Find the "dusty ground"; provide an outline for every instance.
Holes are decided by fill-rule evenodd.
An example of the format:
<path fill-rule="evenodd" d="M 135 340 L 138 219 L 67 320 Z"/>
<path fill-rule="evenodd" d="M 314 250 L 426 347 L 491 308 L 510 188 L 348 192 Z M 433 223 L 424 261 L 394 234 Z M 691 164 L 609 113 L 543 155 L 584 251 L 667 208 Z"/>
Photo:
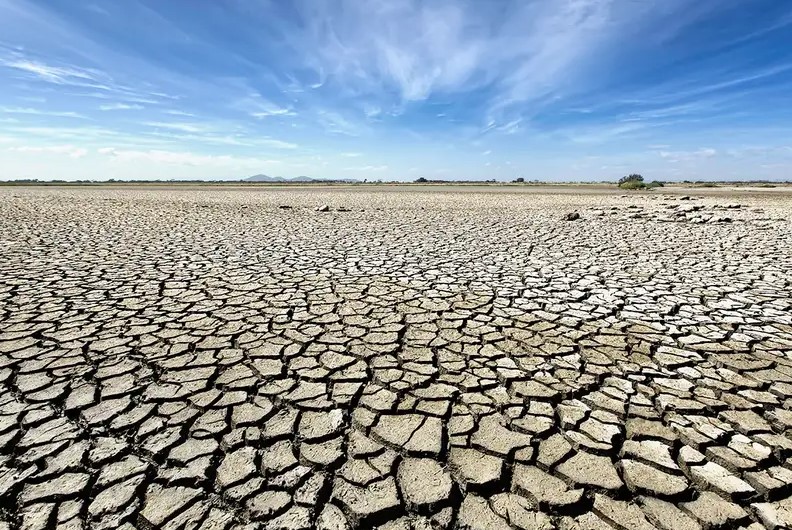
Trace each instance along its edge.
<path fill-rule="evenodd" d="M 114 188 L 0 188 L 0 520 L 0 528 L 342 528 L 611 529 L 788 528 L 792 523 L 792 269 L 792 194 L 686 191 L 621 196 L 620 192 L 562 193 L 466 188 L 265 188 L 247 189 L 118 187 Z M 562 219 L 575 210 L 582 220 Z"/>

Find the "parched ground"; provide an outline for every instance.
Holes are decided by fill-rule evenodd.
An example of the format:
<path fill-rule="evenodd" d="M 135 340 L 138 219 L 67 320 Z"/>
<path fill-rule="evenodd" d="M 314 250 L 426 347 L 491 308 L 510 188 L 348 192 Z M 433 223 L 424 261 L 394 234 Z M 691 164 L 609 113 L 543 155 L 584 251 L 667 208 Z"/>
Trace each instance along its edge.
<path fill-rule="evenodd" d="M 175 528 L 602 529 L 790 528 L 792 519 L 792 194 L 686 196 L 669 190 L 643 194 L 480 188 L 94 188 L 0 188 L 0 521 L 0 528 Z M 563 219 L 575 210 L 582 219 Z"/>

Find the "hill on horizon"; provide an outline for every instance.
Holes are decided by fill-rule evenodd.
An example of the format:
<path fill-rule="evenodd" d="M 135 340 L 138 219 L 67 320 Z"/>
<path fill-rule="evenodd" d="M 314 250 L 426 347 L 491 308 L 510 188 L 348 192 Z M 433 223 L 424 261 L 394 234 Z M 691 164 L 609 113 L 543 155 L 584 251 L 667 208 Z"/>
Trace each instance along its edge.
<path fill-rule="evenodd" d="M 283 177 L 277 176 L 274 177 L 263 174 L 257 174 L 246 178 L 245 181 L 258 182 L 312 182 L 318 180 L 305 176 L 301 176 L 290 178 Z"/>

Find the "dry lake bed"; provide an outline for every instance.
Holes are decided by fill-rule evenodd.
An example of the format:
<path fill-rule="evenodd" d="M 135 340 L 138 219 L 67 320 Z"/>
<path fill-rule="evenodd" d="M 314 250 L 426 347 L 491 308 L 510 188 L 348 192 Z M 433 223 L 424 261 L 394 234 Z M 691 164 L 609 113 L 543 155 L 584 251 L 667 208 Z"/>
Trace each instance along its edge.
<path fill-rule="evenodd" d="M 610 530 L 744 528 L 791 528 L 792 510 L 792 192 L 778 190 L 670 189 L 628 194 L 607 188 L 455 187 L 279 187 L 100 186 L 94 187 L 1 187 L 0 197 L 0 529 L 99 528 L 279 529 L 412 528 Z"/>

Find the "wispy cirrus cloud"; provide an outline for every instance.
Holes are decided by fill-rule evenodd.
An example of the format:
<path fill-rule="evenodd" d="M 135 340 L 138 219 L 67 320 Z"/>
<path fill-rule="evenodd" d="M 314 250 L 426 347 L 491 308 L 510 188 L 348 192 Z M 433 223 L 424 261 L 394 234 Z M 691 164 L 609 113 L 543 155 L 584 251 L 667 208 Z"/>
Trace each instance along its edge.
<path fill-rule="evenodd" d="M 195 115 L 196 114 L 180 110 L 171 109 L 169 110 L 165 110 L 164 113 L 171 115 L 177 116 L 190 117 L 194 117 Z"/>
<path fill-rule="evenodd" d="M 265 138 L 254 140 L 254 143 L 257 143 L 261 145 L 278 149 L 285 149 L 289 150 L 298 148 L 298 145 L 294 143 L 275 139 Z"/>
<path fill-rule="evenodd" d="M 384 171 L 388 169 L 388 165 L 367 165 L 363 166 L 356 166 L 343 168 L 348 171 L 363 172 L 379 172 Z"/>
<path fill-rule="evenodd" d="M 118 103 L 113 103 L 115 104 L 101 105 L 99 108 L 100 110 L 105 111 L 128 110 L 140 110 L 144 108 L 143 106 L 138 104 Z"/>
<path fill-rule="evenodd" d="M 7 150 L 22 153 L 33 153 L 37 154 L 44 153 L 51 153 L 55 154 L 66 155 L 74 159 L 82 158 L 88 154 L 87 148 L 77 147 L 73 145 L 55 145 L 53 146 L 16 146 L 8 148 Z"/>
<path fill-rule="evenodd" d="M 69 111 L 60 111 L 44 109 L 38 109 L 26 107 L 0 107 L 0 112 L 8 114 L 14 114 L 29 115 L 51 117 L 60 117 L 84 119 L 87 117 L 77 112 Z"/>
<path fill-rule="evenodd" d="M 297 114 L 295 112 L 289 109 L 283 108 L 276 107 L 265 110 L 262 110 L 250 113 L 252 117 L 260 119 L 275 116 L 294 116 Z"/>
<path fill-rule="evenodd" d="M 290 43 L 322 81 L 322 85 L 341 88 L 353 96 L 372 95 L 391 106 L 445 95 L 464 94 L 487 88 L 486 98 L 490 107 L 501 108 L 553 94 L 573 82 L 615 33 L 645 19 L 653 5 L 645 3 L 641 9 L 610 0 L 559 0 L 555 2 L 503 2 L 484 10 L 477 2 L 442 0 L 427 2 L 416 0 L 390 0 L 368 3 L 347 0 L 339 2 L 298 2 L 296 9 L 304 23 L 305 30 L 291 35 Z"/>
<path fill-rule="evenodd" d="M 328 110 L 320 109 L 317 114 L 317 122 L 327 133 L 355 137 L 359 136 L 369 130 L 368 125 L 352 118 L 345 116 L 338 112 Z"/>
<path fill-rule="evenodd" d="M 30 60 L 20 58 L 5 59 L 1 63 L 7 67 L 52 83 L 63 85 L 74 84 L 78 86 L 92 85 L 86 81 L 96 81 L 99 76 L 98 72 L 87 69 L 70 66 L 55 66 Z"/>
<path fill-rule="evenodd" d="M 715 149 L 707 147 L 703 147 L 693 151 L 670 151 L 662 150 L 658 151 L 658 154 L 661 158 L 671 162 L 684 162 L 712 158 L 718 155 L 718 151 Z"/>
<path fill-rule="evenodd" d="M 160 129 L 164 129 L 178 131 L 188 133 L 198 133 L 210 131 L 210 128 L 202 124 L 181 122 L 172 122 L 152 121 L 150 122 L 145 122 L 144 125 Z"/>
<path fill-rule="evenodd" d="M 190 152 L 161 150 L 135 150 L 119 149 L 111 147 L 99 148 L 98 153 L 112 158 L 121 162 L 142 161 L 158 163 L 167 165 L 188 166 L 203 166 L 224 167 L 228 166 L 256 168 L 266 164 L 280 163 L 276 160 L 270 160 L 252 157 L 236 157 L 229 155 L 210 155 Z"/>

